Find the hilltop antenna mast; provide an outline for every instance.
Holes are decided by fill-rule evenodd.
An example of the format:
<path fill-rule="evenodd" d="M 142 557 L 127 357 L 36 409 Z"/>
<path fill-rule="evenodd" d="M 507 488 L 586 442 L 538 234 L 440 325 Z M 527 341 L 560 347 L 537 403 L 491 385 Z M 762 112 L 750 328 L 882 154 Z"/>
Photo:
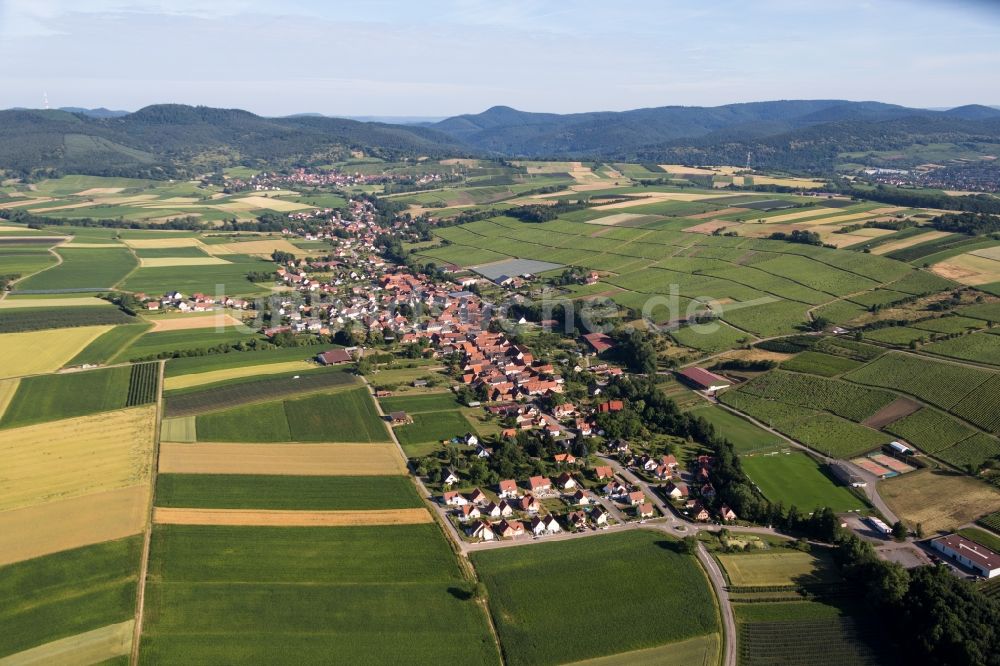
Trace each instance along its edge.
<path fill-rule="evenodd" d="M 50 108 L 49 101 L 47 96 L 47 92 L 43 92 L 43 108 L 47 110 Z"/>
<path fill-rule="evenodd" d="M 748 150 L 746 164 L 746 170 L 750 170 L 751 155 L 751 151 Z"/>

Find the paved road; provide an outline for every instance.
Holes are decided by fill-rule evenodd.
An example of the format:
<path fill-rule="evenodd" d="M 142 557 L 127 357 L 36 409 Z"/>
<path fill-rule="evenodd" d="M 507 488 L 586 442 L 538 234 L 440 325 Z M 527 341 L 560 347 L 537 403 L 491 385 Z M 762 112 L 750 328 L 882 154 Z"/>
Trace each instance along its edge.
<path fill-rule="evenodd" d="M 696 553 L 699 560 L 707 573 L 719 602 L 720 613 L 722 617 L 724 641 L 723 666 L 736 666 L 736 647 L 737 637 L 735 620 L 727 589 L 725 579 L 714 558 L 708 553 L 703 544 L 699 541 Z"/>

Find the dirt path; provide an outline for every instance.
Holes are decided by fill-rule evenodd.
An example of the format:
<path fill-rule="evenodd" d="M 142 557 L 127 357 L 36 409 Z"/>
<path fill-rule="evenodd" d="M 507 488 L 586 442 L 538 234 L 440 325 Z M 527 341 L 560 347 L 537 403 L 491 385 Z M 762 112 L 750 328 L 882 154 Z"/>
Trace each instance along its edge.
<path fill-rule="evenodd" d="M 144 600 L 151 543 L 153 508 L 158 468 L 158 462 L 163 411 L 163 384 L 166 361 L 160 360 L 158 373 L 155 428 L 150 477 L 151 490 L 149 494 L 149 501 L 146 511 L 146 522 L 144 534 L 142 555 L 137 585 L 136 614 L 135 618 L 130 659 L 130 666 L 138 665 L 139 651 L 144 613 Z"/>

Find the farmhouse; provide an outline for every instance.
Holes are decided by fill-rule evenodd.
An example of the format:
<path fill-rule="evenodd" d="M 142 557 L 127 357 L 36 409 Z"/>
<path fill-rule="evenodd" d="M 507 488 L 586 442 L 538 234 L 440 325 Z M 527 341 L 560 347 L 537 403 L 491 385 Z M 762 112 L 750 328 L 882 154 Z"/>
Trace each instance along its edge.
<path fill-rule="evenodd" d="M 678 375 L 689 383 L 701 390 L 712 392 L 731 386 L 731 382 L 723 377 L 702 368 L 692 366 L 679 372 Z"/>
<path fill-rule="evenodd" d="M 321 353 L 316 357 L 318 362 L 323 365 L 337 365 L 350 362 L 353 360 L 349 352 L 344 349 L 334 349 Z"/>
<path fill-rule="evenodd" d="M 612 339 L 607 335 L 603 333 L 590 333 L 583 336 L 584 340 L 589 344 L 596 354 L 599 354 L 613 348 L 615 345 Z"/>
<path fill-rule="evenodd" d="M 412 421 L 411 417 L 404 411 L 394 411 L 389 414 L 390 421 L 392 425 L 402 425 L 411 423 Z"/>
<path fill-rule="evenodd" d="M 931 543 L 932 547 L 954 560 L 975 571 L 985 578 L 992 578 L 1000 575 L 1000 555 L 984 546 L 956 534 L 952 534 L 935 539 Z"/>

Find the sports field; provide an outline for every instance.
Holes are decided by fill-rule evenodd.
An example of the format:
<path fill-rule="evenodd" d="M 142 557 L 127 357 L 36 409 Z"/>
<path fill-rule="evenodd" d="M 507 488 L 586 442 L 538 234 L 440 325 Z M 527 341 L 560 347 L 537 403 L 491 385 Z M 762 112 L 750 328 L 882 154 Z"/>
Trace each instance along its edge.
<path fill-rule="evenodd" d="M 378 654 L 378 660 L 405 663 L 498 663 L 499 659 L 481 607 L 472 597 L 438 525 L 325 528 L 192 526 L 160 525 L 154 528 L 146 602 L 147 625 L 141 643 L 143 663 L 218 663 L 222 662 L 288 664 L 328 662 L 332 653 L 345 662 L 365 663 Z"/>
<path fill-rule="evenodd" d="M 801 452 L 744 456 L 741 460 L 742 467 L 748 476 L 760 489 L 766 498 L 773 502 L 780 502 L 787 507 L 795 505 L 802 512 L 808 513 L 818 508 L 828 507 L 837 512 L 865 509 L 866 504 L 846 487 L 838 483 L 809 456 Z"/>
<path fill-rule="evenodd" d="M 0 431 L 0 459 L 4 460 L 4 483 L 0 488 L 0 511 L 98 492 L 148 483 L 151 474 L 155 408 L 143 407 L 9 429 Z"/>
<path fill-rule="evenodd" d="M 719 627 L 714 597 L 694 556 L 677 553 L 676 543 L 661 533 L 639 530 L 573 541 L 545 543 L 517 548 L 489 550 L 473 553 L 471 559 L 489 592 L 489 601 L 507 664 L 558 664 L 636 650 L 717 632 Z M 552 641 L 552 637 L 565 633 L 566 607 L 573 608 L 573 641 Z M 615 615 L 626 619 L 608 632 L 607 617 L 609 598 L 614 599 Z M 669 622 L 652 619 L 670 617 Z"/>

